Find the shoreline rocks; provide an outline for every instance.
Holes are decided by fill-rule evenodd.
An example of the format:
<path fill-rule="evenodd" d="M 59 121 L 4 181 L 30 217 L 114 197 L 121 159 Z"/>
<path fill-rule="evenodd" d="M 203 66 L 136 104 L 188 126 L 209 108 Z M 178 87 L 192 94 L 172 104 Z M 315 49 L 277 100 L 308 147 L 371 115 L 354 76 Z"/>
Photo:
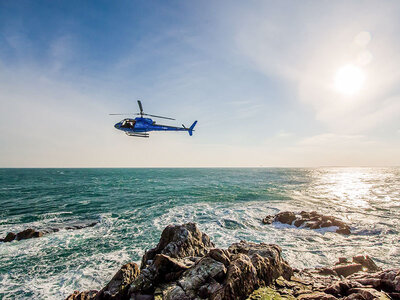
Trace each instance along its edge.
<path fill-rule="evenodd" d="M 337 227 L 335 232 L 340 234 L 347 235 L 351 234 L 350 226 L 344 222 L 332 216 L 326 216 L 315 211 L 310 212 L 302 211 L 299 213 L 287 211 L 283 211 L 275 215 L 269 215 L 265 217 L 262 221 L 263 224 L 271 224 L 274 222 L 279 222 L 283 224 L 291 225 L 302 228 L 314 229 L 318 229 L 332 227 Z"/>
<path fill-rule="evenodd" d="M 349 260 L 342 258 L 332 266 L 300 270 L 291 268 L 281 255 L 282 250 L 278 245 L 241 241 L 233 244 L 227 249 L 216 248 L 207 235 L 199 230 L 196 224 L 189 223 L 181 225 L 170 225 L 165 228 L 156 247 L 147 251 L 142 258 L 141 267 L 132 262 L 122 266 L 107 285 L 99 291 L 74 292 L 66 300 L 101 300 L 105 299 L 136 300 L 210 299 L 215 300 L 232 299 L 400 299 L 400 269 L 382 270 L 367 256 L 356 256 Z"/>
<path fill-rule="evenodd" d="M 62 229 L 69 230 L 75 230 L 95 226 L 98 222 L 99 221 L 94 221 L 94 222 L 78 224 L 70 224 L 70 225 L 58 228 L 56 227 L 45 229 L 40 231 L 32 228 L 28 228 L 24 230 L 17 233 L 11 232 L 8 233 L 4 239 L 0 239 L 0 242 L 10 242 L 15 240 L 18 241 L 26 239 L 36 238 L 41 237 L 46 234 L 57 232 Z"/>

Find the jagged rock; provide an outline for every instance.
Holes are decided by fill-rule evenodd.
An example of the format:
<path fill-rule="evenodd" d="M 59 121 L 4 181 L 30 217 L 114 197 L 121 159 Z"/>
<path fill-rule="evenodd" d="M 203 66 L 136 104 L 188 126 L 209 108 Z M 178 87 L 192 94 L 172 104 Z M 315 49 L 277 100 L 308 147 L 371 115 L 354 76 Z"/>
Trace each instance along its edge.
<path fill-rule="evenodd" d="M 157 254 L 150 264 L 144 269 L 142 269 L 140 274 L 134 281 L 131 288 L 129 293 L 137 293 L 140 291 L 148 293 L 152 293 L 155 287 L 163 283 L 167 283 L 174 280 L 178 279 L 181 274 L 195 264 L 196 258 L 173 258 L 163 254 Z"/>
<path fill-rule="evenodd" d="M 133 281 L 140 273 L 139 267 L 135 263 L 131 262 L 122 266 L 120 270 L 115 274 L 111 280 L 97 295 L 96 299 L 107 300 L 115 299 L 116 300 L 121 300 L 127 298 L 127 296 L 130 285 Z"/>
<path fill-rule="evenodd" d="M 74 291 L 74 293 L 68 296 L 65 300 L 95 300 L 96 298 L 97 291 L 95 290 L 91 290 L 89 291 L 80 292 L 78 291 Z"/>
<path fill-rule="evenodd" d="M 247 296 L 251 294 L 254 290 L 260 286 L 260 281 L 257 275 L 257 270 L 252 263 L 250 257 L 241 253 L 237 253 L 234 257 L 228 269 L 227 276 L 225 280 L 222 288 L 217 291 L 215 295 L 213 295 L 212 299 L 243 299 Z"/>
<path fill-rule="evenodd" d="M 244 241 L 240 241 L 239 243 L 235 243 L 231 245 L 228 249 L 229 252 L 234 254 L 238 253 L 242 253 L 248 255 L 255 262 L 260 260 L 259 258 L 254 256 L 256 254 L 261 257 L 265 259 L 267 264 L 270 271 L 269 277 L 273 279 L 277 278 L 281 276 L 288 279 L 293 275 L 293 270 L 281 256 L 282 249 L 278 245 L 272 244 L 268 244 L 262 243 L 258 244 Z"/>
<path fill-rule="evenodd" d="M 215 260 L 223 263 L 226 267 L 229 266 L 230 262 L 230 255 L 229 251 L 221 249 L 216 248 L 212 248 L 207 255 L 214 259 Z"/>
<path fill-rule="evenodd" d="M 351 234 L 350 227 L 342 221 L 332 216 L 326 216 L 318 213 L 314 211 L 308 212 L 303 211 L 299 213 L 286 211 L 278 213 L 274 216 L 268 215 L 261 221 L 265 224 L 270 224 L 274 222 L 279 222 L 284 224 L 293 225 L 297 227 L 302 227 L 312 229 L 317 229 L 329 227 L 334 226 L 338 227 L 336 233 L 347 235 Z"/>
<path fill-rule="evenodd" d="M 182 225 L 168 225 L 163 231 L 159 242 L 156 248 L 147 251 L 142 259 L 141 269 L 145 268 L 154 258 L 158 254 L 163 254 L 175 258 L 182 258 L 190 256 L 195 256 L 199 257 L 203 256 L 214 246 L 207 234 L 201 232 L 195 223 L 189 223 Z"/>

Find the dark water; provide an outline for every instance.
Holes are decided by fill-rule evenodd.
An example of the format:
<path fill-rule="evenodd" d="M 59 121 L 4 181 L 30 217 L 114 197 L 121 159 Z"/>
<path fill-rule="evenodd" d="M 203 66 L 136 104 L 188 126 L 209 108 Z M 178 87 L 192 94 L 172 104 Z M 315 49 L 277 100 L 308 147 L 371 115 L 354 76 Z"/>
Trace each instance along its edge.
<path fill-rule="evenodd" d="M 320 168 L 316 169 L 0 169 L 0 237 L 4 237 L 8 231 L 18 231 L 30 227 L 41 229 L 53 227 L 62 228 L 67 224 L 84 224 L 98 220 L 98 225 L 77 230 L 63 229 L 40 238 L 8 243 L 0 243 L 0 299 L 62 299 L 76 289 L 99 289 L 108 281 L 121 265 L 129 261 L 139 261 L 145 249 L 155 246 L 164 227 L 171 223 L 197 222 L 202 230 L 209 234 L 218 247 L 226 247 L 233 242 L 243 239 L 258 242 L 276 243 L 282 246 L 285 257 L 292 266 L 303 267 L 326 265 L 341 256 L 350 256 L 356 254 L 368 254 L 375 258 L 378 264 L 385 267 L 400 265 L 399 245 L 400 239 L 400 168 Z M 328 231 L 315 231 L 275 225 L 262 225 L 260 221 L 265 215 L 275 213 L 281 210 L 315 210 L 341 218 L 351 224 L 353 234 L 347 237 Z"/>

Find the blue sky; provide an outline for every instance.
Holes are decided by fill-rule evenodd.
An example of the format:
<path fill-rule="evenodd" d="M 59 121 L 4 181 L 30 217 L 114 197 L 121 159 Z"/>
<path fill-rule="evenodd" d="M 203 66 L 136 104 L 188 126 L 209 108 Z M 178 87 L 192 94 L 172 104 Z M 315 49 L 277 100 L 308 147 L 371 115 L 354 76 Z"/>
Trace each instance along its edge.
<path fill-rule="evenodd" d="M 375 166 L 400 164 L 400 92 L 399 88 L 400 42 L 400 4 L 395 1 L 101 1 L 0 1 L 0 167 L 53 167 L 234 166 Z M 112 128 L 121 118 L 107 115 L 113 112 L 137 112 L 136 99 L 141 99 L 146 112 L 174 117 L 179 121 L 168 124 L 179 125 L 199 120 L 194 137 L 181 133 L 155 133 L 148 139 L 129 138 Z M 339 70 L 348 64 L 363 73 L 363 83 L 356 93 L 349 95 L 335 85 Z"/>

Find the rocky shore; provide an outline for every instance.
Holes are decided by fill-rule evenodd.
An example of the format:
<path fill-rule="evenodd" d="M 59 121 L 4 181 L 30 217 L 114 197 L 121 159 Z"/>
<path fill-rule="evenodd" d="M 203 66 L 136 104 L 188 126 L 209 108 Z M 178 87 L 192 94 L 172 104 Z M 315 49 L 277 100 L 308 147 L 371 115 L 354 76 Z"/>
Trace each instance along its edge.
<path fill-rule="evenodd" d="M 183 225 L 170 225 L 165 228 L 156 247 L 146 252 L 142 259 L 140 267 L 132 262 L 124 264 L 105 287 L 99 291 L 92 290 L 80 292 L 76 291 L 65 299 L 69 300 L 116 299 L 120 300 L 171 299 L 311 299 L 400 299 L 400 269 L 381 270 L 368 256 L 355 256 L 351 261 L 341 257 L 337 263 L 329 267 L 299 270 L 290 267 L 281 254 L 282 250 L 278 245 L 242 241 L 233 244 L 227 249 L 217 249 L 208 236 L 199 230 L 196 224 L 188 223 Z"/>

